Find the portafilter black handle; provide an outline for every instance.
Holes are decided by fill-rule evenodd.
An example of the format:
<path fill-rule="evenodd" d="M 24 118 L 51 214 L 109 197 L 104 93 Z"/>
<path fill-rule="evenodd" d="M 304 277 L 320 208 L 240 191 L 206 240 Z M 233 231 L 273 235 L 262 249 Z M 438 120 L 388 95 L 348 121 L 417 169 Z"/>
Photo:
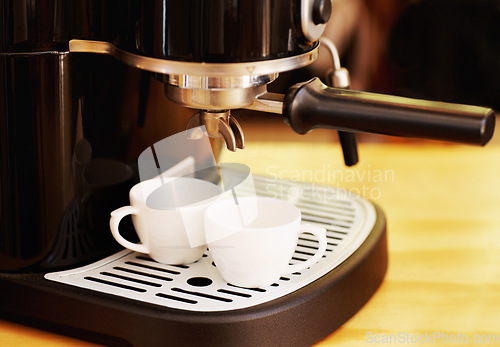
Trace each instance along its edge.
<path fill-rule="evenodd" d="M 373 133 L 405 137 L 419 138 L 448 141 L 478 145 L 485 145 L 492 137 L 495 125 L 495 113 L 490 109 L 481 107 L 461 105 L 439 102 L 419 100 L 403 97 L 334 88 L 324 85 L 317 77 L 309 81 L 292 86 L 284 98 L 283 113 L 286 122 L 298 133 L 304 134 L 315 128 L 330 128 L 343 131 Z"/>

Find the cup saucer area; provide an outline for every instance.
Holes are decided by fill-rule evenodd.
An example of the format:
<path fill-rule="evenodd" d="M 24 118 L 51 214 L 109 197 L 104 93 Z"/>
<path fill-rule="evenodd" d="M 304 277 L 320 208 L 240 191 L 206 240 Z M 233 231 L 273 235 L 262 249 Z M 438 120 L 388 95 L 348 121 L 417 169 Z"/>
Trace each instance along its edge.
<path fill-rule="evenodd" d="M 254 175 L 256 194 L 290 200 L 302 211 L 302 222 L 320 225 L 327 229 L 328 246 L 325 255 L 318 263 L 303 271 L 282 277 L 274 284 L 261 288 L 240 288 L 226 283 L 217 271 L 208 250 L 201 260 L 189 265 L 177 266 L 161 265 L 138 253 L 123 251 L 86 267 L 41 275 L 0 275 L 0 284 L 25 293 L 33 299 L 28 302 L 13 299 L 1 309 L 32 319 L 43 319 L 44 312 L 52 312 L 52 323 L 60 331 L 104 343 L 112 343 L 124 340 L 134 345 L 161 345 L 165 343 L 188 345 L 267 345 L 277 342 L 289 346 L 313 344 L 334 331 L 357 312 L 371 297 L 383 280 L 387 267 L 386 223 L 383 213 L 378 207 L 356 195 L 331 187 L 272 180 Z M 311 234 L 301 235 L 291 263 L 303 262 L 315 253 L 318 243 Z M 68 307 L 77 307 L 79 315 L 74 315 Z M 30 292 L 34 286 L 45 289 Z M 134 329 L 130 329 L 130 322 L 134 322 Z"/>

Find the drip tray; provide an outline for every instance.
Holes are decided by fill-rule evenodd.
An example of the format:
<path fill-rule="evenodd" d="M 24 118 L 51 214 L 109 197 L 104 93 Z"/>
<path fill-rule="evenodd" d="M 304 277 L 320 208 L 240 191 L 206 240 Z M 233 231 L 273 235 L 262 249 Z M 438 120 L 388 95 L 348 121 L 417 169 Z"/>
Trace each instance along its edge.
<path fill-rule="evenodd" d="M 226 283 L 219 274 L 208 250 L 202 259 L 190 265 L 174 266 L 160 264 L 143 255 L 125 250 L 91 265 L 67 271 L 46 274 L 45 278 L 49 280 L 145 302 L 177 309 L 208 312 L 215 311 L 223 311 L 246 308 L 279 298 L 306 286 L 334 269 L 351 255 L 366 239 L 374 226 L 376 218 L 375 208 L 365 200 L 332 188 L 286 183 L 279 186 L 269 185 L 270 181 L 256 177 L 255 182 L 258 195 L 276 197 L 291 200 L 291 195 L 297 197 L 293 203 L 301 210 L 303 222 L 318 225 L 327 229 L 327 250 L 324 257 L 317 263 L 308 269 L 282 277 L 276 283 L 264 288 L 239 288 Z M 315 254 L 319 244 L 312 234 L 302 234 L 292 259 L 291 263 L 302 262 Z"/>
<path fill-rule="evenodd" d="M 327 336 L 354 315 L 372 296 L 383 280 L 387 267 L 386 227 L 384 214 L 378 206 L 346 191 L 325 186 L 273 180 L 254 176 L 256 194 L 289 200 L 302 211 L 303 222 L 319 225 L 327 229 L 328 250 L 318 263 L 303 271 L 284 276 L 272 285 L 261 288 L 243 288 L 230 285 L 223 280 L 214 265 L 209 250 L 198 262 L 185 266 L 161 265 L 144 255 L 125 250 L 87 266 L 70 270 L 45 274 L 0 274 L 0 291 L 7 300 L 0 300 L 0 311 L 17 321 L 107 345 L 159 346 L 172 345 L 195 346 L 308 346 Z M 291 263 L 306 261 L 315 252 L 319 244 L 311 234 L 302 234 Z"/>

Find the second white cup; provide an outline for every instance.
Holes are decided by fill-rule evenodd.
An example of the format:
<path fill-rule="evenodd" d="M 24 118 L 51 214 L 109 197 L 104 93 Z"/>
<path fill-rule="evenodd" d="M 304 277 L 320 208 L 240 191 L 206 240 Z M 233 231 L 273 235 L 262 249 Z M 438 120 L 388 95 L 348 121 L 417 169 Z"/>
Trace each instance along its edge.
<path fill-rule="evenodd" d="M 205 232 L 209 249 L 217 268 L 226 282 L 243 287 L 261 287 L 273 284 L 283 275 L 301 271 L 309 267 L 319 261 L 326 251 L 326 230 L 315 225 L 301 224 L 301 214 L 299 209 L 291 203 L 281 200 L 263 197 L 244 197 L 238 199 L 237 204 L 230 200 L 224 200 L 213 203 L 205 210 Z M 291 265 L 289 264 L 298 242 L 298 236 L 303 233 L 313 233 L 319 241 L 319 247 L 314 256 L 303 262 Z M 253 209 L 257 210 L 250 213 L 256 217 L 249 223 L 241 218 L 242 212 L 247 213 Z"/>

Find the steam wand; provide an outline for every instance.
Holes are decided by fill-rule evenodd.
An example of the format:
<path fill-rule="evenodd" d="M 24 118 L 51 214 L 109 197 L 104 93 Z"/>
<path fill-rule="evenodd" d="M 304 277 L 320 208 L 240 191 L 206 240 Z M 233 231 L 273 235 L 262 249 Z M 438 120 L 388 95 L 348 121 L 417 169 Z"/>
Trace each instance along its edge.
<path fill-rule="evenodd" d="M 350 89 L 350 79 L 348 70 L 341 67 L 340 59 L 337 48 L 332 41 L 323 37 L 320 40 L 321 44 L 325 46 L 330 52 L 333 62 L 333 68 L 327 72 L 326 79 L 327 86 L 346 89 Z M 344 158 L 344 162 L 346 166 L 354 166 L 359 162 L 358 155 L 356 135 L 354 132 L 348 132 L 339 130 L 338 134 Z"/>

